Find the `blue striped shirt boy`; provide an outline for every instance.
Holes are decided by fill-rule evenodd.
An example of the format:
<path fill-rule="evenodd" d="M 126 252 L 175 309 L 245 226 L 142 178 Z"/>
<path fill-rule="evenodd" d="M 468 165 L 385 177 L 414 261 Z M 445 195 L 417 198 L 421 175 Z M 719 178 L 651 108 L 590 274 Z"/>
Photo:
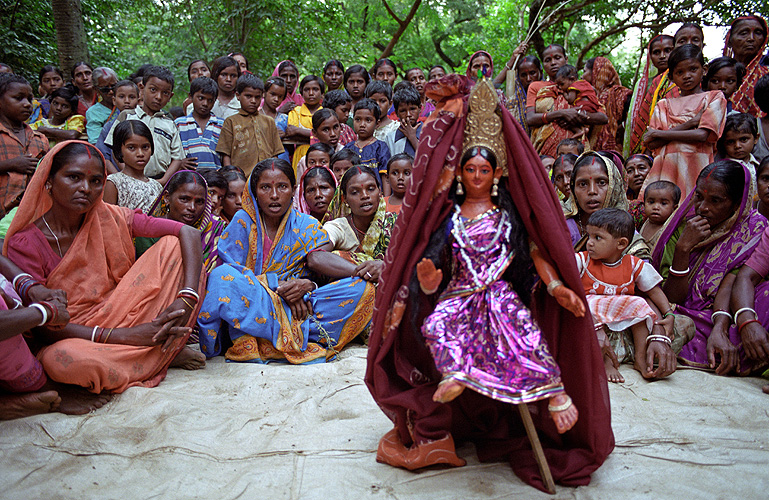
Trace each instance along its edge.
<path fill-rule="evenodd" d="M 193 157 L 197 158 L 197 170 L 218 169 L 222 166 L 220 157 L 216 152 L 216 148 L 224 121 L 211 113 L 208 123 L 204 131 L 201 131 L 191 112 L 189 115 L 177 118 L 175 122 L 179 132 L 183 148 L 187 157 Z"/>

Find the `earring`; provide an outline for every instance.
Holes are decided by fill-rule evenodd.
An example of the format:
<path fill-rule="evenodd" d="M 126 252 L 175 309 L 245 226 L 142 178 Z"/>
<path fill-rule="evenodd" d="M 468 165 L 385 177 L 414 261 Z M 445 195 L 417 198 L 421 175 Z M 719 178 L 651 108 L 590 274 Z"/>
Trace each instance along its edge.
<path fill-rule="evenodd" d="M 493 184 L 491 192 L 491 196 L 493 197 L 497 197 L 498 195 L 498 189 L 499 179 L 495 177 L 493 180 Z"/>
<path fill-rule="evenodd" d="M 456 192 L 457 195 L 463 195 L 464 193 L 463 186 L 461 182 L 461 176 L 457 174 L 456 181 L 457 181 Z"/>

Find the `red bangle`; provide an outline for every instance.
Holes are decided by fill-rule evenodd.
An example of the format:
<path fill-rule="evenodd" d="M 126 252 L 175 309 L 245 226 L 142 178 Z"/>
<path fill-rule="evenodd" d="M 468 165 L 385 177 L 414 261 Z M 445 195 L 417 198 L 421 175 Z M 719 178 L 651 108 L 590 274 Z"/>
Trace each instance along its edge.
<path fill-rule="evenodd" d="M 761 322 L 757 319 L 750 319 L 752 320 L 748 320 L 743 323 L 739 325 L 738 332 L 739 333 L 741 333 L 742 329 L 747 325 L 751 323 L 759 323 Z"/>
<path fill-rule="evenodd" d="M 542 119 L 545 124 L 550 123 L 547 120 L 547 113 L 543 113 L 543 117 Z"/>

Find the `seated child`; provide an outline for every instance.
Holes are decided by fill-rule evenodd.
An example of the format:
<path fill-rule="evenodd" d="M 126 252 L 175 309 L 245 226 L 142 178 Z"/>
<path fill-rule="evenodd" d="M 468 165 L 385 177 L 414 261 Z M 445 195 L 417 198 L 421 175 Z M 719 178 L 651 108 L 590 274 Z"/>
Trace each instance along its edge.
<path fill-rule="evenodd" d="M 333 90 L 325 94 L 322 103 L 322 108 L 333 110 L 337 115 L 340 126 L 339 143 L 343 146 L 356 139 L 356 135 L 353 129 L 347 123 L 352 106 L 352 99 L 345 90 Z M 317 138 L 315 135 L 310 142 L 318 142 Z"/>
<path fill-rule="evenodd" d="M 679 187 L 671 182 L 667 181 L 657 181 L 648 185 L 644 192 L 644 209 L 646 220 L 639 231 L 653 254 L 654 248 L 662 233 L 662 229 L 669 218 L 676 210 L 680 201 L 681 195 L 681 191 Z"/>
<path fill-rule="evenodd" d="M 634 366 L 644 378 L 657 377 L 657 373 L 671 367 L 661 367 L 655 372 L 653 367 L 654 355 L 649 344 L 659 342 L 671 345 L 673 322 L 670 303 L 659 285 L 663 279 L 651 265 L 631 255 L 622 255 L 634 236 L 634 225 L 631 216 L 623 210 L 608 208 L 596 211 L 589 218 L 587 225 L 588 240 L 587 251 L 576 254 L 577 265 L 582 281 L 599 340 L 604 350 L 604 360 L 608 381 L 616 383 L 625 381 L 618 370 L 618 361 L 635 360 Z M 657 321 L 659 313 L 652 309 L 645 299 L 639 295 L 647 296 L 662 314 L 664 319 Z M 632 332 L 632 341 L 626 338 L 623 332 L 629 328 Z M 607 339 L 603 326 L 609 334 Z"/>
<path fill-rule="evenodd" d="M 193 109 L 189 115 L 175 119 L 175 123 L 178 128 L 183 148 L 186 154 L 185 167 L 189 169 L 196 169 L 201 173 L 208 170 L 221 168 L 221 160 L 216 148 L 223 125 L 224 120 L 212 114 L 211 110 L 218 94 L 218 87 L 214 80 L 206 77 L 198 77 L 191 82 L 189 94 Z"/>
<path fill-rule="evenodd" d="M 104 202 L 128 208 L 132 210 L 138 209 L 147 215 L 155 200 L 162 192 L 164 184 L 145 175 L 145 168 L 154 153 L 154 139 L 151 131 L 144 123 L 138 120 L 127 120 L 117 124 L 113 132 L 113 157 L 125 166 L 122 171 L 108 175 L 104 185 L 103 198 Z"/>
<path fill-rule="evenodd" d="M 759 162 L 752 154 L 752 152 L 758 139 L 758 134 L 757 123 L 754 117 L 745 113 L 735 112 L 727 115 L 723 132 L 717 143 L 718 154 L 723 159 L 727 159 L 736 161 L 742 164 L 750 171 L 754 189 L 756 186 L 756 172 Z"/>
<path fill-rule="evenodd" d="M 380 116 L 373 134 L 378 140 L 386 142 L 389 135 L 399 128 L 399 123 L 391 119 L 388 114 L 392 104 L 393 91 L 391 86 L 387 81 L 379 80 L 373 80 L 366 86 L 365 96 L 378 104 L 380 111 Z M 379 169 L 384 169 L 384 163 Z"/>
<path fill-rule="evenodd" d="M 385 198 L 387 212 L 400 213 L 402 206 L 404 197 L 410 185 L 413 165 L 413 157 L 407 153 L 399 153 L 392 156 L 387 164 L 387 175 L 392 194 Z"/>
<path fill-rule="evenodd" d="M 302 181 L 306 172 L 315 167 L 324 167 L 328 168 L 330 164 L 331 158 L 335 151 L 331 146 L 322 142 L 310 145 L 305 156 L 300 163 L 302 167 L 301 173 L 298 178 L 297 185 L 302 187 Z M 300 211 L 302 201 L 304 194 L 301 189 L 296 189 L 293 196 L 294 200 L 293 205 L 296 211 Z M 336 123 L 336 115 L 331 110 L 320 110 L 323 111 L 328 111 Z"/>
<path fill-rule="evenodd" d="M 31 125 L 34 130 L 38 130 L 48 138 L 50 147 L 54 146 L 58 143 L 66 140 L 85 139 L 85 116 L 76 114 L 79 98 L 74 88 L 68 85 L 57 89 L 52 92 L 50 99 L 51 106 L 49 118 L 41 118 Z"/>
<path fill-rule="evenodd" d="M 357 140 L 347 144 L 343 148 L 350 149 L 359 155 L 361 164 L 372 168 L 377 175 L 377 181 L 382 185 L 380 171 L 385 169 L 391 155 L 387 144 L 374 136 L 374 132 L 381 115 L 381 106 L 369 98 L 364 98 L 355 105 L 353 113 L 354 129 L 357 135 Z M 385 196 L 389 195 L 389 188 L 385 191 Z"/>
<path fill-rule="evenodd" d="M 201 174 L 207 183 L 208 191 L 211 201 L 211 213 L 214 215 L 219 216 L 222 207 L 223 201 L 228 191 L 229 183 L 220 170 L 207 170 Z"/>
<path fill-rule="evenodd" d="M 422 102 L 418 92 L 412 88 L 404 88 L 395 92 L 393 100 L 399 122 L 399 127 L 387 137 L 386 141 L 393 156 L 404 152 L 414 158 L 421 132 L 422 124 L 419 120 L 421 112 Z"/>
<path fill-rule="evenodd" d="M 113 173 L 117 172 L 112 156 L 112 152 L 111 148 L 105 145 L 105 140 L 117 119 L 117 115 L 125 110 L 132 110 L 136 108 L 139 102 L 139 88 L 132 80 L 124 80 L 117 83 L 114 88 L 114 93 L 113 102 L 117 111 L 112 118 L 105 123 L 96 142 L 96 146 L 104 156 L 107 161 L 106 165 L 108 173 Z"/>
<path fill-rule="evenodd" d="M 719 57 L 709 61 L 706 73 L 702 80 L 702 89 L 706 91 L 718 90 L 722 91 L 727 101 L 727 113 L 731 113 L 733 109 L 733 105 L 730 98 L 741 85 L 746 72 L 745 66 L 734 59 L 730 57 Z"/>
<path fill-rule="evenodd" d="M 757 194 L 758 200 L 756 206 L 757 211 L 766 218 L 769 219 L 769 156 L 766 156 L 760 164 L 757 170 Z"/>
<path fill-rule="evenodd" d="M 575 139 L 569 138 L 559 141 L 556 151 L 556 158 L 568 153 L 578 156 L 584 153 L 585 145 L 581 142 Z"/>
<path fill-rule="evenodd" d="M 226 118 L 215 150 L 222 155 L 222 166 L 228 166 L 233 165 L 239 167 L 244 173 L 247 178 L 258 162 L 273 157 L 277 157 L 284 152 L 275 121 L 271 118 L 258 111 L 262 98 L 264 86 L 263 82 L 252 74 L 245 74 L 238 78 L 236 86 L 236 94 L 241 106 L 238 113 Z"/>
<path fill-rule="evenodd" d="M 227 191 L 222 202 L 222 207 L 220 211 L 220 217 L 229 224 L 236 212 L 242 208 L 242 197 L 245 187 L 247 178 L 242 170 L 236 166 L 222 167 L 221 173 L 227 181 L 228 185 Z"/>

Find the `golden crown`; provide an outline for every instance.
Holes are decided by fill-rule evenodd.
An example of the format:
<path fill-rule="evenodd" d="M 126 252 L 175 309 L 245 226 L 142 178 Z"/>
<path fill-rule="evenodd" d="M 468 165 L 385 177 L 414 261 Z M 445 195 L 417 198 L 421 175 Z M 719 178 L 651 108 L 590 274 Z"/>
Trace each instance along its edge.
<path fill-rule="evenodd" d="M 496 157 L 498 167 L 502 168 L 503 176 L 508 174 L 505 142 L 502 130 L 502 121 L 497 110 L 499 103 L 497 93 L 491 82 L 485 78 L 481 78 L 471 91 L 468 101 L 468 112 L 462 151 L 462 157 L 471 148 L 480 146 L 485 147 L 492 151 Z"/>

